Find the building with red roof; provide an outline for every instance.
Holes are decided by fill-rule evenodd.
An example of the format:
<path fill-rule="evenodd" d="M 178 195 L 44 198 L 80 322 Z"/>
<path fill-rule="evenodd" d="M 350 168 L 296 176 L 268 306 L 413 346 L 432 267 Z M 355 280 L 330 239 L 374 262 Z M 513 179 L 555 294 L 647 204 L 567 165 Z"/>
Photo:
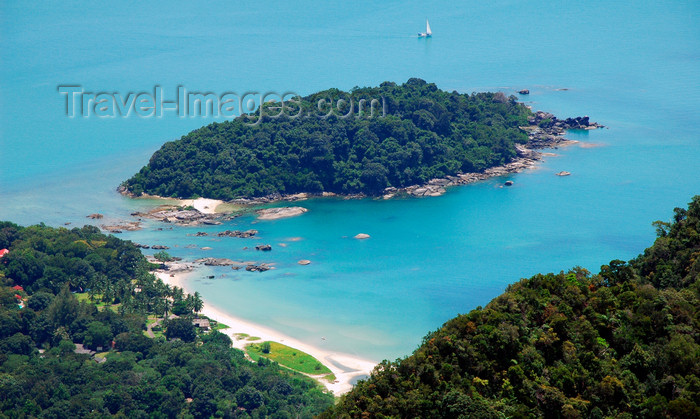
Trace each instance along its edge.
<path fill-rule="evenodd" d="M 0 249 L 0 258 L 4 257 L 5 255 L 9 253 L 9 250 L 7 249 Z"/>

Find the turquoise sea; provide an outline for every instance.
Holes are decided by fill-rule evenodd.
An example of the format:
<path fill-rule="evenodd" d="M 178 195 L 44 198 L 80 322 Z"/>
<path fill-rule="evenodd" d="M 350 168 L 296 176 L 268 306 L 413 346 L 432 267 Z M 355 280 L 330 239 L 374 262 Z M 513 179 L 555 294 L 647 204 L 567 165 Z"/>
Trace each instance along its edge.
<path fill-rule="evenodd" d="M 80 225 L 89 222 L 84 215 L 100 211 L 110 220 L 129 219 L 129 213 L 153 204 L 124 198 L 114 191 L 121 181 L 136 172 L 159 146 L 213 120 L 166 115 L 162 118 L 67 118 L 59 85 L 81 85 L 86 91 L 127 93 L 152 90 L 158 84 L 171 99 L 180 84 L 192 91 L 292 91 L 303 95 L 331 87 L 345 89 L 419 77 L 450 91 L 502 90 L 510 95 L 525 87 L 532 93 L 522 99 L 534 107 L 563 117 L 585 115 L 609 128 L 568 135 L 588 145 L 558 149 L 537 169 L 508 177 L 515 186 L 501 189 L 504 178 L 452 189 L 443 197 L 384 201 L 317 199 L 301 203 L 311 211 L 296 218 L 259 222 L 248 215 L 219 226 L 157 230 L 155 223 L 121 237 L 143 243 L 168 245 L 172 254 L 188 259 L 211 256 L 275 263 L 276 270 L 253 274 L 215 267 L 196 274 L 191 283 L 211 303 L 238 316 L 270 326 L 309 343 L 377 360 L 408 355 L 426 334 L 450 318 L 487 303 L 513 281 L 535 274 L 581 266 L 594 272 L 611 259 L 629 259 L 640 253 L 654 238 L 653 220 L 670 218 L 674 207 L 685 205 L 700 189 L 700 5 L 697 1 L 655 2 L 563 1 L 543 3 L 497 0 L 489 2 L 362 1 L 350 2 L 209 2 L 205 5 L 174 1 L 99 3 L 77 2 L 32 3 L 3 1 L 0 10 L 0 218 L 23 224 Z M 250 240 L 187 236 L 196 231 L 257 228 L 261 238 Z M 264 255 L 242 247 L 270 242 L 274 250 Z M 417 39 L 429 17 L 434 37 Z M 356 233 L 370 233 L 370 240 L 352 240 Z M 185 247 L 191 244 L 213 247 L 209 252 Z M 553 175 L 563 169 L 573 173 L 568 178 Z M 298 266 L 298 259 L 312 259 L 310 266 Z"/>

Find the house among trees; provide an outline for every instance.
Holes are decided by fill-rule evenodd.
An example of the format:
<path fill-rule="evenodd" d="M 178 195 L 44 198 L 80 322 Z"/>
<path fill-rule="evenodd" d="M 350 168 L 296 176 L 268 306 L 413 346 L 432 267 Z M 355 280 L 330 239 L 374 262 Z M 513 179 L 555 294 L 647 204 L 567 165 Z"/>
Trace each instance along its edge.
<path fill-rule="evenodd" d="M 208 319 L 195 319 L 191 322 L 195 327 L 199 328 L 202 330 L 206 331 L 210 329 L 210 323 Z"/>

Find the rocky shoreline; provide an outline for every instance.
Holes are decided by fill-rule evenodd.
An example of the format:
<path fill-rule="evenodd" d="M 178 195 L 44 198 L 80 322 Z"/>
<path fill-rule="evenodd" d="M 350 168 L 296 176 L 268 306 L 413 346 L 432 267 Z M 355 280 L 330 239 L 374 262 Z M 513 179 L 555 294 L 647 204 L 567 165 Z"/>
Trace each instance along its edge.
<path fill-rule="evenodd" d="M 595 122 L 591 122 L 588 116 L 572 118 L 562 120 L 550 113 L 539 111 L 529 117 L 527 125 L 519 128 L 528 134 L 528 141 L 524 144 L 515 144 L 517 157 L 507 164 L 489 168 L 481 172 L 464 173 L 433 179 L 422 185 L 413 185 L 401 188 L 392 187 L 386 188 L 380 198 L 389 199 L 402 196 L 419 197 L 439 196 L 445 193 L 448 187 L 468 184 L 494 177 L 520 172 L 533 167 L 542 159 L 543 154 L 538 150 L 546 148 L 554 148 L 574 143 L 564 137 L 566 130 L 590 130 L 605 127 Z M 202 224 L 216 225 L 236 217 L 256 206 L 281 202 L 295 202 L 314 197 L 341 197 L 345 199 L 353 199 L 366 198 L 365 194 L 357 194 L 341 195 L 330 192 L 324 192 L 319 194 L 301 193 L 284 195 L 278 194 L 255 198 L 239 198 L 227 202 L 247 208 L 236 214 L 228 214 L 204 213 L 192 207 L 162 206 L 146 213 L 131 213 L 134 217 L 154 219 L 162 222 L 186 226 L 194 226 Z M 260 220 L 269 220 L 300 215 L 308 210 L 302 207 L 281 207 L 255 210 Z M 126 188 L 120 186 L 117 191 L 128 196 L 134 197 Z M 230 237 L 247 237 L 233 233 Z M 561 172 L 559 176 L 565 176 L 569 172 Z"/>
<path fill-rule="evenodd" d="M 537 111 L 534 115 L 528 118 L 528 125 L 519 127 L 529 135 L 526 144 L 515 144 L 518 157 L 505 165 L 488 168 L 481 172 L 461 173 L 443 178 L 433 179 L 422 185 L 413 185 L 401 188 L 391 187 L 385 189 L 382 198 L 387 199 L 400 196 L 424 197 L 439 196 L 445 193 L 447 187 L 464 185 L 491 178 L 519 172 L 534 167 L 543 156 L 538 150 L 548 148 L 555 148 L 575 143 L 575 141 L 569 140 L 564 137 L 567 130 L 591 130 L 605 127 L 595 122 L 591 122 L 588 116 L 569 118 L 561 120 L 549 112 Z M 368 197 L 364 194 L 355 194 L 341 195 L 330 192 L 324 192 L 320 194 L 301 193 L 286 195 L 277 194 L 258 198 L 243 198 L 232 200 L 231 203 L 247 206 L 259 205 L 280 202 L 293 202 L 307 199 L 313 197 L 341 197 L 345 199 L 356 199 Z"/>

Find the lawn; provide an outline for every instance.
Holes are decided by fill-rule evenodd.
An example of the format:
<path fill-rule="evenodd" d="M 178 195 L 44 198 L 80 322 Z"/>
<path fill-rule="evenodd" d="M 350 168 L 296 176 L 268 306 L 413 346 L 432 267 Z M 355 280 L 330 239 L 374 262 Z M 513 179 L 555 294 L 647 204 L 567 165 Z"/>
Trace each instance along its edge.
<path fill-rule="evenodd" d="M 267 358 L 293 370 L 312 375 L 331 374 L 330 370 L 311 355 L 285 345 L 276 342 L 263 342 L 259 344 L 251 344 L 246 347 L 246 351 L 252 359 L 256 361 L 261 357 Z M 269 353 L 263 353 L 263 347 L 269 343 Z"/>
<path fill-rule="evenodd" d="M 100 312 L 106 308 L 108 308 L 115 312 L 116 312 L 121 304 L 110 304 L 100 301 L 102 297 L 100 294 L 95 294 L 91 300 L 88 293 L 74 293 L 74 294 L 78 301 L 82 302 L 83 301 L 94 304 Z"/>
<path fill-rule="evenodd" d="M 221 330 L 229 328 L 229 326 L 225 325 L 226 324 L 216 322 L 215 327 L 214 325 L 213 330 Z"/>

